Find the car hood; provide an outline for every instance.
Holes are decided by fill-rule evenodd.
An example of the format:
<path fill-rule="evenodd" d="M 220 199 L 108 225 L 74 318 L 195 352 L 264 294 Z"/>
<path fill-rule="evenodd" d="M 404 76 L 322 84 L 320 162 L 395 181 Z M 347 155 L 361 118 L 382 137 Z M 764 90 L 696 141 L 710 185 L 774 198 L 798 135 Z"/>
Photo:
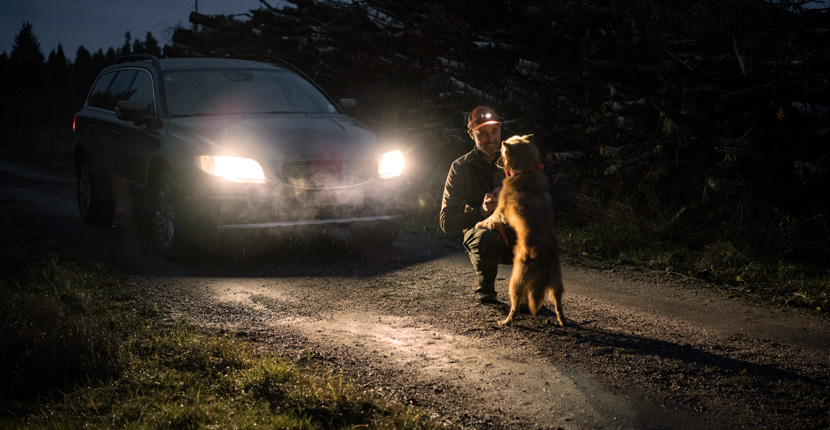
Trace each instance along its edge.
<path fill-rule="evenodd" d="M 267 115 L 249 115 L 172 118 L 166 132 L 171 136 L 193 147 L 196 152 L 211 155 L 231 155 L 265 159 L 280 156 L 283 160 L 300 159 L 334 159 L 371 157 L 377 154 L 378 142 L 376 137 L 365 125 L 350 117 L 343 115 L 311 114 L 271 114 Z"/>

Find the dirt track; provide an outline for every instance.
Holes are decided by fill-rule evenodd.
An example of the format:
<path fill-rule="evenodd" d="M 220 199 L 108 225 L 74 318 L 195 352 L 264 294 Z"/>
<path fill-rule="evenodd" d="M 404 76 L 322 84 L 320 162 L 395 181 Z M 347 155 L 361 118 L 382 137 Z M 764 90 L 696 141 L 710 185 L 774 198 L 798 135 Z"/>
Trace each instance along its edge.
<path fill-rule="evenodd" d="M 176 264 L 165 262 L 150 253 L 141 232 L 125 212 L 118 212 L 119 223 L 112 228 L 92 228 L 81 223 L 75 207 L 73 179 L 0 159 L 0 198 L 32 213 L 52 231 L 84 247 L 90 254 L 121 269 L 128 282 L 175 316 L 230 330 L 243 332 L 293 359 L 323 364 L 353 377 L 368 388 L 401 401 L 425 407 L 444 418 L 471 428 L 503 429 L 554 428 L 827 428 L 830 424 L 828 388 L 830 384 L 830 319 L 794 310 L 771 309 L 728 298 L 688 280 L 669 278 L 662 274 L 625 269 L 565 265 L 565 314 L 571 326 L 561 329 L 547 308 L 534 319 L 522 314 L 513 327 L 501 328 L 494 323 L 506 314 L 507 306 L 475 305 L 472 301 L 472 271 L 458 244 L 406 231 L 394 245 L 369 251 L 351 246 L 343 232 L 330 232 L 285 243 L 278 249 L 263 250 L 254 256 L 240 254 Z M 503 300 L 509 267 L 504 265 L 498 285 Z"/>

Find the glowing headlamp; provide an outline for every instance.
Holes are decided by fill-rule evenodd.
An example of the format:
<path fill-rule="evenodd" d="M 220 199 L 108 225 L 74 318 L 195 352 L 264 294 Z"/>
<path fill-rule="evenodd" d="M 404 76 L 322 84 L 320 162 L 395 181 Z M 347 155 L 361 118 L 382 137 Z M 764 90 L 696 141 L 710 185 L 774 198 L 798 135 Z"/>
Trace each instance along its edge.
<path fill-rule="evenodd" d="M 394 150 L 385 153 L 381 156 L 379 164 L 379 177 L 383 179 L 387 179 L 399 176 L 403 173 L 406 163 L 402 153 L 398 150 Z"/>
<path fill-rule="evenodd" d="M 210 156 L 205 155 L 196 157 L 196 165 L 203 171 L 209 174 L 223 178 L 229 181 L 240 183 L 244 182 L 261 183 L 265 183 L 265 175 L 260 163 L 255 160 L 248 158 L 229 156 Z"/>

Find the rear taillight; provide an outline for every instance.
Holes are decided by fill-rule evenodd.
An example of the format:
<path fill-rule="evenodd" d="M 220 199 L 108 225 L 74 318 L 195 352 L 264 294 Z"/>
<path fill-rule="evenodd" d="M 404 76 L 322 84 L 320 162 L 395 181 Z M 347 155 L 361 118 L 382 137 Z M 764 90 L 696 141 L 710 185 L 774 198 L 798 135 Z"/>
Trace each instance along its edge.
<path fill-rule="evenodd" d="M 75 131 L 75 126 L 76 122 L 77 114 L 73 117 L 72 130 L 74 134 Z"/>

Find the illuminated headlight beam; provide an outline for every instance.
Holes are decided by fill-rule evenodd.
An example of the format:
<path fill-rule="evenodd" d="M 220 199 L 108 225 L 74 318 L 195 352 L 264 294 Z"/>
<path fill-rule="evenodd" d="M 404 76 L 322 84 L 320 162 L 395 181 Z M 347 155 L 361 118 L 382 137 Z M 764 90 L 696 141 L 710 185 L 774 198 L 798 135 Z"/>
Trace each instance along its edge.
<path fill-rule="evenodd" d="M 264 172 L 260 163 L 255 160 L 249 158 L 229 156 L 210 156 L 204 155 L 196 157 L 196 165 L 203 171 L 209 174 L 223 178 L 229 181 L 240 183 L 245 182 L 260 183 L 264 183 L 266 178 Z"/>
<path fill-rule="evenodd" d="M 399 176 L 403 173 L 403 171 L 406 166 L 406 162 L 403 155 L 400 150 L 393 150 L 385 153 L 381 156 L 379 166 L 379 177 L 383 179 L 387 179 Z"/>

